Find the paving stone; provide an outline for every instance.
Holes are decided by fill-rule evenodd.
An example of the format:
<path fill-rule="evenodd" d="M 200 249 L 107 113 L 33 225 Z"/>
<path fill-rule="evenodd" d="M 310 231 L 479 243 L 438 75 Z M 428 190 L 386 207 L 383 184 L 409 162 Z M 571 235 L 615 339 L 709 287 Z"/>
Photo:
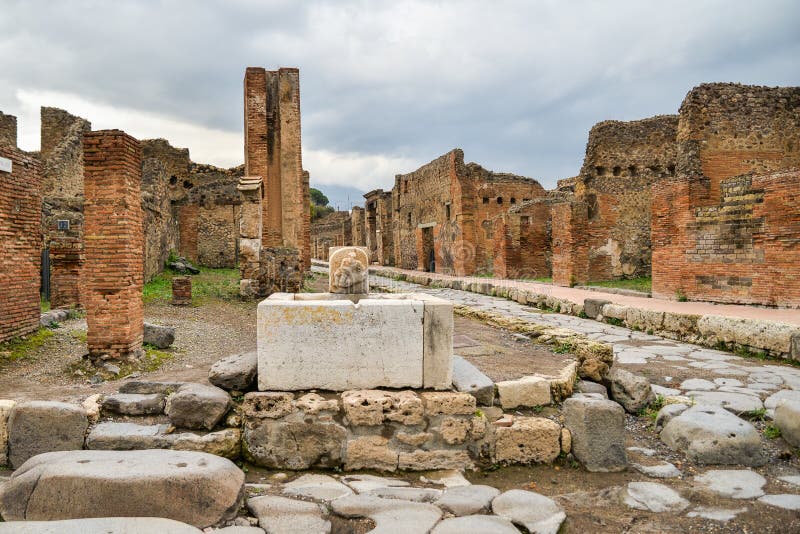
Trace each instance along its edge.
<path fill-rule="evenodd" d="M 0 513 L 5 520 L 54 520 L 81 517 L 137 517 L 148 516 L 163 517 L 185 522 L 201 528 L 207 527 L 235 517 L 244 493 L 244 473 L 229 460 L 212 455 L 196 452 L 157 450 L 139 451 L 69 451 L 41 454 L 25 462 L 0 489 Z"/>
<path fill-rule="evenodd" d="M 782 400 L 778 405 L 774 413 L 774 423 L 780 428 L 783 439 L 792 446 L 796 447 L 800 447 L 800 401 L 786 400 Z"/>
<path fill-rule="evenodd" d="M 610 472 L 624 470 L 627 466 L 625 446 L 625 413 L 620 405 L 607 399 L 579 398 L 574 396 L 563 403 L 563 411 L 565 426 L 571 433 L 572 453 L 590 472 Z"/>
<path fill-rule="evenodd" d="M 0 534 L 144 534 L 148 533 L 169 534 L 202 534 L 201 530 L 188 524 L 164 518 L 146 517 L 135 518 L 127 517 L 115 517 L 111 518 L 91 518 L 50 521 L 22 521 L 0 522 Z"/>
<path fill-rule="evenodd" d="M 284 485 L 283 490 L 283 494 L 298 497 L 306 497 L 318 501 L 330 501 L 337 498 L 353 494 L 353 491 L 346 485 L 327 475 L 311 474 L 306 474 L 301 476 L 297 479 Z"/>
<path fill-rule="evenodd" d="M 425 476 L 420 476 L 420 481 L 426 483 L 440 485 L 442 485 L 446 488 L 468 486 L 472 484 L 463 475 L 461 471 L 453 469 L 445 470 L 435 471 Z"/>
<path fill-rule="evenodd" d="M 715 521 L 726 522 L 735 518 L 738 514 L 746 512 L 748 508 L 728 509 L 704 507 L 700 506 L 687 513 L 687 517 L 698 517 Z"/>
<path fill-rule="evenodd" d="M 11 466 L 19 467 L 30 458 L 39 454 L 54 451 L 81 450 L 84 445 L 84 438 L 88 425 L 88 419 L 84 408 L 72 404 L 48 401 L 29 401 L 15 404 L 11 409 L 8 421 L 8 460 Z"/>
<path fill-rule="evenodd" d="M 609 397 L 622 405 L 624 409 L 630 413 L 637 413 L 647 406 L 654 397 L 649 381 L 645 377 L 636 375 L 620 368 L 614 367 L 608 372 L 606 379 L 609 384 Z"/>
<path fill-rule="evenodd" d="M 587 380 L 580 380 L 577 384 L 576 391 L 582 393 L 596 393 L 601 395 L 606 398 L 608 398 L 608 391 L 605 385 Z"/>
<path fill-rule="evenodd" d="M 631 508 L 659 513 L 662 512 L 676 512 L 681 511 L 689 506 L 689 502 L 669 487 L 662 484 L 650 482 L 630 482 L 623 494 L 623 502 Z"/>
<path fill-rule="evenodd" d="M 660 395 L 665 397 L 670 396 L 680 395 L 681 391 L 678 389 L 665 387 L 655 384 L 651 384 L 651 389 L 654 395 Z"/>
<path fill-rule="evenodd" d="M 244 353 L 232 355 L 222 359 L 213 364 L 209 371 L 209 381 L 216 386 L 228 390 L 247 391 L 253 383 L 256 376 L 258 364 L 257 351 L 252 351 Z"/>
<path fill-rule="evenodd" d="M 181 382 L 136 380 L 132 380 L 123 383 L 119 388 L 119 393 L 134 394 L 157 394 L 167 395 L 175 392 L 185 383 Z"/>
<path fill-rule="evenodd" d="M 351 518 L 366 517 L 375 522 L 375 527 L 369 534 L 394 534 L 402 532 L 404 534 L 427 534 L 441 518 L 442 512 L 439 508 L 431 504 L 403 501 L 392 499 L 385 499 L 368 495 L 350 495 L 332 501 L 330 505 L 333 512 L 341 516 Z"/>
<path fill-rule="evenodd" d="M 722 408 L 713 406 L 695 406 L 688 409 L 678 416 L 671 419 L 664 427 L 659 437 L 672 449 L 684 452 L 690 460 L 700 463 L 711 464 L 737 464 L 749 466 L 763 465 L 767 460 L 762 450 L 762 443 L 760 435 L 752 425 Z"/>
<path fill-rule="evenodd" d="M 714 378 L 714 383 L 719 386 L 740 387 L 745 386 L 740 380 L 728 378 Z M 686 388 L 689 389 L 698 389 L 696 388 Z"/>
<path fill-rule="evenodd" d="M 689 405 L 677 403 L 675 404 L 668 404 L 662 407 L 657 414 L 655 424 L 657 430 L 662 428 L 673 418 L 679 415 L 688 409 Z"/>
<path fill-rule="evenodd" d="M 697 405 L 704 405 L 719 406 L 738 414 L 749 412 L 757 411 L 765 407 L 759 397 L 750 395 L 720 391 L 687 391 L 685 395 L 694 399 Z"/>
<path fill-rule="evenodd" d="M 747 499 L 759 497 L 764 495 L 763 487 L 767 481 L 764 477 L 757 473 L 749 470 L 712 470 L 694 477 L 694 482 L 718 495 L 728 498 L 741 499 Z"/>
<path fill-rule="evenodd" d="M 651 457 L 658 453 L 654 449 L 632 446 L 634 447 L 627 447 L 627 451 L 644 455 L 648 457 Z"/>
<path fill-rule="evenodd" d="M 717 389 L 717 385 L 715 383 L 705 379 L 695 378 L 685 380 L 680 384 L 679 388 L 685 391 L 689 390 L 696 391 L 711 391 Z"/>
<path fill-rule="evenodd" d="M 356 474 L 342 477 L 342 481 L 358 493 L 365 493 L 375 489 L 393 487 L 405 487 L 411 485 L 408 481 L 392 478 L 383 477 L 366 474 Z"/>
<path fill-rule="evenodd" d="M 533 534 L 556 534 L 566 518 L 566 514 L 556 501 L 540 494 L 523 490 L 509 490 L 496 497 L 492 502 L 492 511 L 497 515 L 525 528 Z"/>
<path fill-rule="evenodd" d="M 759 502 L 773 506 L 789 510 L 800 510 L 800 495 L 794 494 L 776 494 L 774 495 L 766 495 L 758 499 Z"/>
<path fill-rule="evenodd" d="M 258 518 L 260 526 L 269 534 L 326 534 L 331 531 L 331 524 L 325 517 L 324 508 L 319 504 L 270 495 L 251 498 L 247 502 L 248 509 Z"/>
<path fill-rule="evenodd" d="M 172 424 L 179 428 L 211 430 L 216 426 L 228 410 L 231 404 L 231 399 L 227 392 L 217 387 L 193 383 L 188 383 L 183 385 L 173 394 L 168 397 L 165 412 L 168 416 Z"/>
<path fill-rule="evenodd" d="M 431 534 L 519 534 L 519 530 L 509 521 L 501 517 L 484 515 L 474 515 L 469 516 L 450 518 L 440 522 L 431 532 Z"/>
<path fill-rule="evenodd" d="M 106 396 L 103 400 L 102 407 L 104 410 L 123 415 L 154 415 L 163 413 L 165 397 L 161 394 L 129 394 L 119 393 Z"/>
<path fill-rule="evenodd" d="M 677 469 L 674 465 L 668 462 L 662 462 L 662 463 L 650 466 L 634 463 L 631 465 L 640 472 L 652 478 L 674 478 L 682 475 L 681 471 Z"/>
<path fill-rule="evenodd" d="M 431 488 L 401 487 L 389 487 L 387 488 L 378 488 L 370 490 L 366 494 L 388 499 L 394 499 L 417 502 L 433 502 L 442 496 L 442 490 Z"/>
<path fill-rule="evenodd" d="M 782 389 L 771 395 L 764 400 L 764 407 L 770 410 L 774 410 L 781 402 L 790 401 L 800 403 L 800 391 L 788 389 Z"/>
<path fill-rule="evenodd" d="M 783 481 L 790 484 L 797 486 L 800 486 L 800 475 L 796 476 L 785 476 L 779 477 L 779 480 Z"/>
<path fill-rule="evenodd" d="M 469 485 L 471 486 L 454 487 L 446 490 L 442 496 L 434 503 L 447 511 L 457 516 L 464 516 L 474 514 L 483 513 L 491 508 L 491 504 L 493 499 L 500 494 L 499 490 L 493 487 L 484 485 Z"/>
<path fill-rule="evenodd" d="M 493 381 L 476 367 L 461 356 L 453 355 L 453 385 L 457 391 L 467 393 L 475 397 L 477 404 L 487 406 L 492 406 L 495 393 L 495 385 Z"/>

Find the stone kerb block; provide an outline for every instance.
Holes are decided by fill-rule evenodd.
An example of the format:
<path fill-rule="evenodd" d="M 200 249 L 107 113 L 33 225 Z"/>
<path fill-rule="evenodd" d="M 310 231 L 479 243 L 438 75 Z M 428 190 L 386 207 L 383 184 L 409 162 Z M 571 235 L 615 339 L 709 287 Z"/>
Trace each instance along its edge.
<path fill-rule="evenodd" d="M 368 268 L 369 264 L 368 248 L 364 247 L 346 246 L 348 247 L 330 247 L 329 252 L 329 292 L 340 294 L 369 294 Z"/>
<path fill-rule="evenodd" d="M 82 407 L 66 403 L 47 401 L 30 401 L 17 404 L 11 408 L 8 425 L 8 460 L 13 467 L 18 467 L 30 458 L 43 453 L 57 451 L 79 450 L 83 448 L 85 435 L 88 425 L 87 413 Z"/>
<path fill-rule="evenodd" d="M 398 294 L 369 296 L 356 294 L 352 299 L 331 294 L 297 295 L 278 293 L 261 302 L 258 307 L 258 386 L 260 390 L 292 391 L 314 389 L 340 391 L 381 387 L 400 387 L 448 389 L 452 382 L 452 304 L 436 297 Z"/>

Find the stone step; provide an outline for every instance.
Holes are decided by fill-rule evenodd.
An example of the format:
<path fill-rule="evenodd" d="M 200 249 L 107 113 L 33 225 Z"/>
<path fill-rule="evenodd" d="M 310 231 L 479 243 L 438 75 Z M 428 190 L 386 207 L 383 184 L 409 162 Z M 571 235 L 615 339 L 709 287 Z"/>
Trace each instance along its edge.
<path fill-rule="evenodd" d="M 479 405 L 486 406 L 492 406 L 495 393 L 495 385 L 493 381 L 468 361 L 459 355 L 453 355 L 453 385 L 457 391 L 468 393 L 474 397 Z"/>
<path fill-rule="evenodd" d="M 239 429 L 231 428 L 209 433 L 179 432 L 173 433 L 169 432 L 170 425 L 166 424 L 142 425 L 124 422 L 102 422 L 93 427 L 86 439 L 86 448 L 92 450 L 113 450 L 122 451 L 129 450 L 170 449 L 203 452 L 232 459 L 239 457 L 241 433 Z"/>
<path fill-rule="evenodd" d="M 125 415 L 155 415 L 163 413 L 165 401 L 165 396 L 160 393 L 144 394 L 122 393 L 119 393 L 106 396 L 103 400 L 102 407 L 104 411 Z"/>

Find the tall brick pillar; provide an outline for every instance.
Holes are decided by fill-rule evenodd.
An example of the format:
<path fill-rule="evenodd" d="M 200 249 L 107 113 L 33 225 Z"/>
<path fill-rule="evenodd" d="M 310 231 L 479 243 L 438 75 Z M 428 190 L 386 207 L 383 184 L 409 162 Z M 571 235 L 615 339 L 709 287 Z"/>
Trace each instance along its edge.
<path fill-rule="evenodd" d="M 118 129 L 86 133 L 83 138 L 84 156 L 85 217 L 84 222 L 85 258 L 83 273 L 88 329 L 87 340 L 90 356 L 93 360 L 104 359 L 131 359 L 140 356 L 143 336 L 143 215 L 141 205 L 141 168 L 142 154 L 140 142 Z"/>
<path fill-rule="evenodd" d="M 555 284 L 563 286 L 572 286 L 578 284 L 585 284 L 588 280 L 588 244 L 586 240 L 586 228 L 588 221 L 588 206 L 583 202 L 575 202 L 571 201 L 553 205 L 552 214 L 552 277 Z"/>

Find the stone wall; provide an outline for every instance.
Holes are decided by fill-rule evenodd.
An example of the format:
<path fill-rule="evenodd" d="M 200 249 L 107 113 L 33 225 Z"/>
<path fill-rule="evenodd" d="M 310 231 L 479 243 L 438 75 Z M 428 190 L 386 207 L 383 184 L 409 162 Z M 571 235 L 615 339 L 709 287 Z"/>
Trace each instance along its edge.
<path fill-rule="evenodd" d="M 11 145 L 0 142 L 0 157 L 11 160 L 12 167 L 11 174 L 0 170 L 0 252 L 0 292 L 2 303 L 0 315 L 0 342 L 35 331 L 39 326 L 40 302 L 40 258 L 42 231 L 41 226 L 41 190 L 42 180 L 39 163 L 35 158 Z"/>
<path fill-rule="evenodd" d="M 353 244 L 352 226 L 350 213 L 346 211 L 340 211 L 331 213 L 312 223 L 311 230 L 312 256 L 315 259 L 320 259 L 326 261 L 329 259 L 329 248 L 336 246 L 348 246 Z"/>
<path fill-rule="evenodd" d="M 366 246 L 365 214 L 364 208 L 356 206 L 351 209 L 351 218 L 352 242 L 352 246 Z"/>
<path fill-rule="evenodd" d="M 244 77 L 245 116 L 245 176 L 261 176 L 264 181 L 263 224 L 262 245 L 266 247 L 295 248 L 299 251 L 302 267 L 306 269 L 310 268 L 310 212 L 308 176 L 302 169 L 300 113 L 299 70 L 295 68 L 282 68 L 276 71 L 268 71 L 263 68 L 248 67 Z"/>
<path fill-rule="evenodd" d="M 163 163 L 155 158 L 148 158 L 143 160 L 142 167 L 142 204 L 144 220 L 144 281 L 147 282 L 162 271 L 171 251 L 177 251 L 179 247 L 179 234 L 177 214 L 172 205 L 168 188 L 169 180 L 167 170 Z"/>
<path fill-rule="evenodd" d="M 651 268 L 650 218 L 650 186 L 659 180 L 675 174 L 677 145 L 676 138 L 678 119 L 677 115 L 664 115 L 630 122 L 606 121 L 596 124 L 590 131 L 584 162 L 578 179 L 568 185 L 573 187 L 576 197 L 588 205 L 588 218 L 585 235 L 588 257 L 576 259 L 588 261 L 588 280 L 607 280 L 628 277 L 649 276 Z"/>
<path fill-rule="evenodd" d="M 0 112 L 0 145 L 4 146 L 17 147 L 17 118 L 12 115 L 8 115 Z"/>
<path fill-rule="evenodd" d="M 364 225 L 365 243 L 370 255 L 370 262 L 382 265 L 389 265 L 394 264 L 394 243 L 392 209 L 392 192 L 386 192 L 381 189 L 377 189 L 365 194 Z"/>
<path fill-rule="evenodd" d="M 494 264 L 494 226 L 496 217 L 514 205 L 544 196 L 545 192 L 539 183 L 532 179 L 509 174 L 491 172 L 474 163 L 464 164 L 463 151 L 455 149 L 411 173 L 396 176 L 392 192 L 395 259 L 396 266 L 409 269 L 431 270 L 430 259 L 434 260 L 433 270 L 443 273 L 463 275 L 492 272 Z"/>
<path fill-rule="evenodd" d="M 84 134 L 85 204 L 85 260 L 81 282 L 84 287 L 87 316 L 87 342 L 91 359 L 122 358 L 133 358 L 140 355 L 143 336 L 143 304 L 142 297 L 144 264 L 142 251 L 144 250 L 142 203 L 142 151 L 139 141 L 118 130 L 106 130 Z"/>
<path fill-rule="evenodd" d="M 704 84 L 691 90 L 681 106 L 678 130 L 678 165 L 676 178 L 653 185 L 653 295 L 659 297 L 789 306 L 800 306 L 797 280 L 800 275 L 800 208 L 798 202 L 800 155 L 800 88 L 775 88 L 729 84 Z"/>

